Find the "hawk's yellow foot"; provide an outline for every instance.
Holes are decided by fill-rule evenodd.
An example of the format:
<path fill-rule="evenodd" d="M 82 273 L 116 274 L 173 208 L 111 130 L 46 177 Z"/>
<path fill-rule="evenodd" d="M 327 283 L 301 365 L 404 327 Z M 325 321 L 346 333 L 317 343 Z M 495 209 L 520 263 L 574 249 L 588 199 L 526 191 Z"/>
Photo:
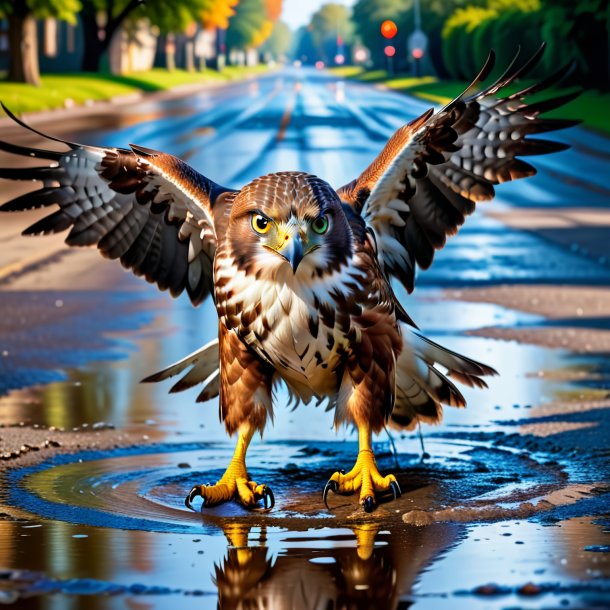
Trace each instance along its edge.
<path fill-rule="evenodd" d="M 196 497 L 201 496 L 203 500 L 202 508 L 220 504 L 233 499 L 237 499 L 247 508 L 255 507 L 260 500 L 264 500 L 264 509 L 271 509 L 274 505 L 274 496 L 271 488 L 266 485 L 249 480 L 245 471 L 245 462 L 243 466 L 244 474 L 238 473 L 232 462 L 226 472 L 215 485 L 197 485 L 192 488 L 185 500 L 185 505 L 194 510 L 192 502 Z"/>
<path fill-rule="evenodd" d="M 356 462 L 351 471 L 347 473 L 341 472 L 335 472 L 331 477 L 324 488 L 323 499 L 328 508 L 327 499 L 329 490 L 339 494 L 351 494 L 360 491 L 360 502 L 366 512 L 372 512 L 377 504 L 377 499 L 391 492 L 394 500 L 402 494 L 395 476 L 391 474 L 384 477 L 380 473 L 377 467 L 374 454 L 371 448 L 371 435 L 370 428 L 362 425 L 359 429 L 359 440 L 360 448 Z"/>
<path fill-rule="evenodd" d="M 253 508 L 262 498 L 265 509 L 271 509 L 274 505 L 274 496 L 271 488 L 263 484 L 258 484 L 250 479 L 247 472 L 245 461 L 246 451 L 255 429 L 248 426 L 244 426 L 240 431 L 235 453 L 229 465 L 219 481 L 214 485 L 197 485 L 192 488 L 185 500 L 185 505 L 190 509 L 195 510 L 192 503 L 195 498 L 200 496 L 203 500 L 202 508 L 220 504 L 233 499 L 238 499 L 246 508 Z"/>

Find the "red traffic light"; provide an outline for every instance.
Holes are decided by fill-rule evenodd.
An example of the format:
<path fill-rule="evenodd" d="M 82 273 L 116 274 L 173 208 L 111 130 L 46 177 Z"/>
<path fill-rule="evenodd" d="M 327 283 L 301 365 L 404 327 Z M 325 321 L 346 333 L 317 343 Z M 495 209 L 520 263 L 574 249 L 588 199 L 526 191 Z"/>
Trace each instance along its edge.
<path fill-rule="evenodd" d="M 396 36 L 398 29 L 395 23 L 390 20 L 385 20 L 381 25 L 381 35 L 387 39 L 390 39 Z"/>
<path fill-rule="evenodd" d="M 391 45 L 387 45 L 384 49 L 384 52 L 387 57 L 392 57 L 395 55 L 396 51 L 395 47 Z"/>
<path fill-rule="evenodd" d="M 423 49 L 419 48 L 414 48 L 412 51 L 412 57 L 417 60 L 421 59 L 424 55 L 424 53 Z"/>

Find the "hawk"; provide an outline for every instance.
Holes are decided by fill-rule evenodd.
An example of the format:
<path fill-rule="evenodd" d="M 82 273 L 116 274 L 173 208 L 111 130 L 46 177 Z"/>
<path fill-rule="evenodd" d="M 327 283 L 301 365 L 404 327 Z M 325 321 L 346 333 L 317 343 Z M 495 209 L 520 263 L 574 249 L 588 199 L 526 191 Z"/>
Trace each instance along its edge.
<path fill-rule="evenodd" d="M 533 175 L 536 169 L 518 157 L 564 150 L 566 145 L 529 136 L 567 127 L 577 122 L 544 118 L 539 115 L 572 99 L 577 93 L 526 103 L 525 98 L 548 88 L 566 75 L 567 67 L 538 83 L 506 95 L 502 89 L 530 71 L 541 57 L 543 48 L 517 69 L 515 59 L 501 77 L 484 89 L 482 83 L 494 66 L 493 51 L 472 83 L 462 94 L 436 113 L 431 110 L 397 130 L 374 161 L 354 181 L 336 190 L 319 177 L 300 172 L 280 172 L 257 178 L 238 191 L 219 186 L 174 156 L 139 146 L 128 149 L 79 145 L 42 134 L 8 113 L 18 123 L 45 138 L 63 143 L 66 153 L 0 142 L 1 151 L 52 162 L 40 166 L 0 170 L 0 178 L 42 182 L 41 188 L 3 204 L 1 211 L 17 211 L 54 205 L 58 209 L 25 230 L 24 234 L 50 234 L 70 229 L 65 242 L 71 246 L 97 246 L 102 253 L 176 297 L 185 290 L 194 306 L 210 295 L 218 313 L 218 339 L 144 381 L 159 381 L 183 373 L 170 392 L 201 385 L 200 402 L 219 396 L 220 414 L 228 433 L 239 435 L 233 459 L 215 485 L 195 485 L 185 499 L 187 507 L 200 495 L 206 507 L 236 498 L 246 507 L 274 505 L 271 489 L 250 479 L 246 466 L 246 451 L 255 431 L 262 432 L 273 415 L 272 395 L 275 384 L 284 383 L 293 397 L 304 403 L 327 400 L 338 424 L 349 423 L 358 428 L 359 450 L 353 469 L 334 473 L 323 490 L 324 502 L 328 493 L 357 493 L 365 511 L 370 512 L 383 497 L 396 497 L 401 493 L 394 474 L 380 474 L 372 448 L 372 435 L 387 425 L 401 429 L 441 421 L 443 405 L 463 407 L 466 403 L 455 383 L 482 388 L 494 369 L 430 341 L 418 329 L 393 292 L 392 279 L 412 292 L 417 268 L 428 269 L 435 254 L 474 211 L 477 202 L 493 199 L 495 184 Z"/>

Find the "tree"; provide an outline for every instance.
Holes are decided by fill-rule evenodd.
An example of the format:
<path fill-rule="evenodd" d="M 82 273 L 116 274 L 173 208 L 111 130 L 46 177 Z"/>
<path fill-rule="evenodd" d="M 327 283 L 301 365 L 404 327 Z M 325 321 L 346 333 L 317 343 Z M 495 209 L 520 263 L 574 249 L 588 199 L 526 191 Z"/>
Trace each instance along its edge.
<path fill-rule="evenodd" d="M 262 48 L 262 52 L 271 54 L 276 60 L 286 55 L 291 45 L 292 39 L 292 31 L 283 21 L 277 21 L 274 25 L 271 35 L 264 44 Z"/>
<path fill-rule="evenodd" d="M 107 50 L 113 36 L 121 25 L 126 19 L 148 18 L 152 25 L 157 26 L 162 33 L 179 33 L 183 31 L 192 23 L 201 19 L 201 15 L 213 5 L 214 0 L 179 0 L 175 2 L 164 0 L 133 0 L 81 0 L 83 8 L 81 15 L 84 35 L 84 53 L 82 67 L 84 71 L 98 71 L 102 56 Z M 98 13 L 103 15 L 102 26 L 98 25 Z"/>
<path fill-rule="evenodd" d="M 281 15 L 282 11 L 282 0 L 265 0 L 265 10 L 269 19 L 274 22 L 278 21 Z"/>
<path fill-rule="evenodd" d="M 385 66 L 386 60 L 383 49 L 388 42 L 382 36 L 380 32 L 381 24 L 386 20 L 391 20 L 397 23 L 399 28 L 398 35 L 389 43 L 396 47 L 398 59 L 406 56 L 406 33 L 400 25 L 406 10 L 411 9 L 411 3 L 405 6 L 405 0 L 358 0 L 353 7 L 353 19 L 358 37 L 362 43 L 370 50 L 371 59 L 376 66 Z"/>
<path fill-rule="evenodd" d="M 392 44 L 396 49 L 395 62 L 399 68 L 407 66 L 407 38 L 415 29 L 413 0 L 357 0 L 354 6 L 352 18 L 356 29 L 356 38 L 369 49 L 373 63 L 379 67 L 387 65 L 383 50 L 386 44 Z M 443 78 L 448 77 L 443 58 L 444 41 L 441 34 L 445 21 L 456 9 L 468 6 L 487 6 L 487 0 L 421 0 L 421 27 L 428 37 L 427 53 L 436 73 Z M 398 35 L 390 41 L 386 41 L 380 34 L 381 23 L 387 19 L 394 21 L 398 27 Z"/>
<path fill-rule="evenodd" d="M 570 61 L 575 61 L 576 67 L 574 78 L 584 86 L 609 91 L 610 87 L 610 6 L 607 0 L 584 0 L 577 2 L 566 0 L 541 0 L 541 38 L 549 43 L 543 59 L 543 68 L 548 72 Z"/>
<path fill-rule="evenodd" d="M 327 63 L 338 53 L 338 39 L 341 38 L 345 44 L 351 44 L 353 39 L 353 24 L 351 20 L 351 12 L 344 5 L 333 3 L 323 5 L 312 17 L 309 28 L 315 46 L 320 57 Z"/>
<path fill-rule="evenodd" d="M 239 0 L 212 0 L 209 4 L 202 12 L 200 16 L 201 22 L 204 29 L 212 29 L 218 28 L 225 29 L 228 27 L 230 18 L 234 15 L 234 8 L 239 2 Z"/>
<path fill-rule="evenodd" d="M 445 65 L 451 77 L 457 80 L 468 80 L 477 71 L 481 61 L 475 61 L 473 50 L 476 28 L 483 24 L 488 24 L 489 20 L 497 18 L 497 13 L 494 9 L 472 6 L 457 9 L 446 21 L 443 28 L 442 35 L 444 40 L 443 51 Z"/>
<path fill-rule="evenodd" d="M 302 25 L 297 31 L 294 37 L 292 55 L 296 59 L 305 64 L 313 64 L 316 60 L 318 58 L 317 51 L 314 44 L 310 28 Z"/>
<path fill-rule="evenodd" d="M 8 81 L 27 83 L 38 86 L 40 82 L 40 78 L 38 58 L 38 39 L 36 21 L 39 18 L 54 17 L 74 23 L 76 22 L 76 14 L 80 8 L 80 0 L 0 0 L 0 18 L 7 18 L 9 27 L 9 60 Z"/>
<path fill-rule="evenodd" d="M 588 87 L 610 89 L 610 62 L 608 33 L 610 22 L 610 11 L 607 0 L 584 0 L 577 2 L 570 0 L 486 0 L 483 5 L 456 8 L 446 20 L 443 29 L 443 54 L 445 66 L 452 77 L 458 79 L 467 79 L 479 66 L 491 47 L 503 61 L 513 56 L 519 46 L 523 56 L 531 55 L 544 40 L 548 43 L 541 61 L 528 76 L 540 78 L 573 61 L 576 68 L 571 77 L 572 81 Z"/>
<path fill-rule="evenodd" d="M 244 50 L 260 47 L 271 34 L 273 29 L 273 22 L 281 12 L 281 0 L 240 0 L 235 10 L 235 14 L 230 20 L 226 38 L 226 43 L 229 48 Z"/>

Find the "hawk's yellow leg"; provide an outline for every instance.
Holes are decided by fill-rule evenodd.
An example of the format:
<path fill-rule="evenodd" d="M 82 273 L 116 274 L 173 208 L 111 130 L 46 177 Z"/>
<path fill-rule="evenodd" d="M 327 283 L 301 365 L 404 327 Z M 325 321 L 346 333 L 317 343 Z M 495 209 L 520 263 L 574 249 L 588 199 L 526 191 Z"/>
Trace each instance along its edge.
<path fill-rule="evenodd" d="M 260 485 L 250 479 L 248 475 L 245 462 L 246 452 L 255 430 L 252 426 L 245 424 L 240 427 L 236 448 L 233 457 L 221 479 L 214 485 L 198 485 L 193 487 L 185 500 L 186 507 L 193 509 L 192 502 L 195 497 L 199 496 L 203 497 L 203 506 L 210 506 L 219 504 L 232 499 L 238 499 L 245 507 L 254 507 L 260 499 L 264 499 L 265 508 L 272 508 L 274 504 L 274 497 L 270 488 L 265 485 Z"/>
<path fill-rule="evenodd" d="M 360 491 L 360 502 L 366 512 L 372 512 L 377 504 L 376 497 L 386 492 L 392 492 L 394 499 L 401 495 L 401 491 L 395 476 L 391 474 L 384 477 L 380 473 L 376 464 L 374 453 L 371 447 L 371 430 L 369 425 L 358 425 L 359 437 L 359 452 L 355 465 L 349 473 L 336 472 L 332 475 L 325 487 L 323 496 L 326 504 L 328 492 L 332 491 L 339 494 L 349 494 Z"/>

